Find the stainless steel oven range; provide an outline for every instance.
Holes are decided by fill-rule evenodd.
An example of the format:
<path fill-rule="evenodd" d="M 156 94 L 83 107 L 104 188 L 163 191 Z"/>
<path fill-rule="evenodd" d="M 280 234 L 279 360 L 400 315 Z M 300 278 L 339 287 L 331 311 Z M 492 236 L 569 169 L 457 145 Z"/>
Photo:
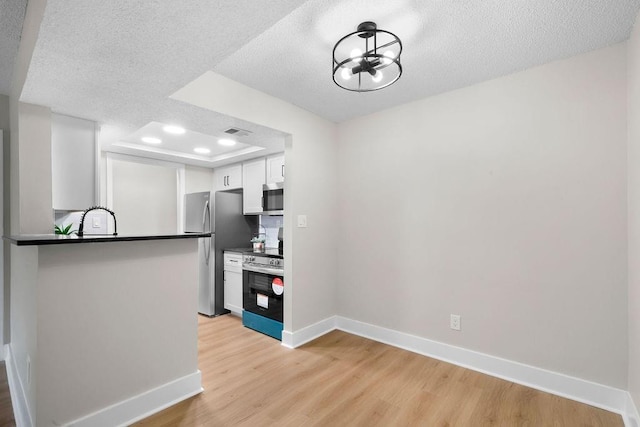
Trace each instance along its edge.
<path fill-rule="evenodd" d="M 269 250 L 264 253 L 243 254 L 243 325 L 277 339 L 281 341 L 283 326 L 284 276 L 284 262 L 276 248 L 270 257 Z"/>

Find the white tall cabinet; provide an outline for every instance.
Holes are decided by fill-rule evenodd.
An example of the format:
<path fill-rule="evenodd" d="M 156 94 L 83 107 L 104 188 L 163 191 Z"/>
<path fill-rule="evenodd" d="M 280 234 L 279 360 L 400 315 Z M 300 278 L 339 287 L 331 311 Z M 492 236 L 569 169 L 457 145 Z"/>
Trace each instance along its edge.
<path fill-rule="evenodd" d="M 53 208 L 59 210 L 84 210 L 96 203 L 96 124 L 91 121 L 58 114 L 51 114 L 52 197 Z"/>
<path fill-rule="evenodd" d="M 243 214 L 258 214 L 263 212 L 262 202 L 263 190 L 263 186 L 265 183 L 265 159 L 262 158 L 242 163 L 243 177 Z"/>

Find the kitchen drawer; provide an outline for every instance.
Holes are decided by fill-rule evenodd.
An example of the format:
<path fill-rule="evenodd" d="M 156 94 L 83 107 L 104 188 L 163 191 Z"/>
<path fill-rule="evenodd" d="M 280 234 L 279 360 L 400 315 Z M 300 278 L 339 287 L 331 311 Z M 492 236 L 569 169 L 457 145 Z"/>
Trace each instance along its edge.
<path fill-rule="evenodd" d="M 237 252 L 228 252 L 224 251 L 224 269 L 229 270 L 242 269 L 242 254 Z"/>

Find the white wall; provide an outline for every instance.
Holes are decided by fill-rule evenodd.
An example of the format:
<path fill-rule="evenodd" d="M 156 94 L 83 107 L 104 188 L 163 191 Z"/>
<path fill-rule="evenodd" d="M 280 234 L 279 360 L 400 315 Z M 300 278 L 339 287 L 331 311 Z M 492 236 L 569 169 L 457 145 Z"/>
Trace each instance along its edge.
<path fill-rule="evenodd" d="M 628 388 L 637 408 L 640 408 L 640 22 L 637 18 L 634 29 L 628 42 L 628 167 L 628 276 L 628 341 L 629 347 Z"/>
<path fill-rule="evenodd" d="M 37 272 L 37 298 L 33 295 L 28 301 L 37 302 L 37 314 L 29 322 L 37 322 L 38 383 L 36 417 L 38 426 L 62 425 L 173 381 L 197 372 L 197 240 L 175 240 L 44 246 L 38 248 L 37 264 L 29 266 L 32 272 Z M 75 261 L 70 271 L 69 258 Z"/>
<path fill-rule="evenodd" d="M 187 165 L 185 167 L 185 193 L 201 192 L 206 191 L 213 191 L 213 169 L 208 168 L 204 168 Z"/>
<path fill-rule="evenodd" d="M 20 390 L 12 390 L 13 397 L 22 393 L 25 399 L 31 417 L 35 417 L 36 409 L 37 369 L 38 364 L 37 351 L 37 287 L 38 273 L 37 269 L 38 259 L 37 247 L 30 246 L 26 247 L 19 247 L 11 244 L 11 287 L 10 298 L 11 320 L 10 324 L 11 338 L 11 350 L 14 365 L 17 369 Z M 28 358 L 30 359 L 31 375 L 28 375 Z"/>
<path fill-rule="evenodd" d="M 52 205 L 54 209 L 67 210 L 83 210 L 96 204 L 95 186 L 96 182 L 95 162 L 96 154 L 96 126 L 95 122 L 74 117 L 57 114 L 52 114 L 50 150 L 52 161 Z"/>
<path fill-rule="evenodd" d="M 178 200 L 179 196 L 178 185 L 178 170 L 181 165 L 165 165 L 160 162 L 141 162 L 127 159 L 125 155 L 111 160 L 111 178 L 109 179 L 111 198 L 110 208 L 115 212 L 119 234 L 131 234 L 135 235 L 146 234 L 152 235 L 159 234 L 175 234 L 178 230 Z"/>
<path fill-rule="evenodd" d="M 626 389 L 626 81 L 625 44 L 550 64 L 343 123 L 339 127 L 340 232 L 336 235 L 339 258 L 338 313 L 342 316 L 620 388 Z M 462 315 L 462 332 L 449 329 L 449 315 Z"/>
<path fill-rule="evenodd" d="M 9 188 L 10 168 L 9 164 L 10 158 L 10 139 L 11 135 L 10 130 L 10 98 L 4 95 L 0 95 L 0 129 L 3 129 L 3 184 L 2 188 L 3 194 L 3 233 L 10 231 L 10 186 Z M 2 284 L 3 304 L 0 314 L 2 318 L 3 326 L 3 340 L 0 344 L 4 344 L 8 343 L 10 335 L 9 309 L 10 305 L 10 243 L 3 240 L 3 271 Z"/>
<path fill-rule="evenodd" d="M 212 72 L 208 72 L 174 94 L 171 98 L 234 117 L 278 130 L 289 134 L 285 142 L 285 161 L 286 165 L 284 230 L 285 246 L 285 279 L 284 326 L 286 331 L 294 332 L 336 314 L 337 253 L 336 248 L 337 198 L 336 193 L 337 183 L 336 164 L 337 160 L 336 129 L 334 124 L 286 102 L 250 88 Z M 294 218 L 301 213 L 308 216 L 308 228 L 294 228 Z"/>
<path fill-rule="evenodd" d="M 19 213 L 19 232 L 25 234 L 34 233 L 32 234 L 50 233 L 53 226 L 51 171 L 51 110 L 46 107 L 23 103 L 19 103 L 19 113 L 18 126 L 20 130 L 19 135 Z"/>

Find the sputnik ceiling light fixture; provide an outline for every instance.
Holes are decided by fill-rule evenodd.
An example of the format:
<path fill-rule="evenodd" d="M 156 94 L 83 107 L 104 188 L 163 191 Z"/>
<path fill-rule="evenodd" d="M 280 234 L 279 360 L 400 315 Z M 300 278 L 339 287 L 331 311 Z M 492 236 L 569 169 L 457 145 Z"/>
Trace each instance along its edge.
<path fill-rule="evenodd" d="M 382 89 L 396 82 L 402 74 L 402 67 L 400 61 L 400 55 L 402 51 L 402 43 L 396 35 L 387 31 L 378 29 L 374 22 L 367 21 L 360 24 L 356 31 L 345 36 L 336 43 L 333 50 L 333 80 L 339 86 L 347 90 L 359 92 L 367 92 Z"/>

